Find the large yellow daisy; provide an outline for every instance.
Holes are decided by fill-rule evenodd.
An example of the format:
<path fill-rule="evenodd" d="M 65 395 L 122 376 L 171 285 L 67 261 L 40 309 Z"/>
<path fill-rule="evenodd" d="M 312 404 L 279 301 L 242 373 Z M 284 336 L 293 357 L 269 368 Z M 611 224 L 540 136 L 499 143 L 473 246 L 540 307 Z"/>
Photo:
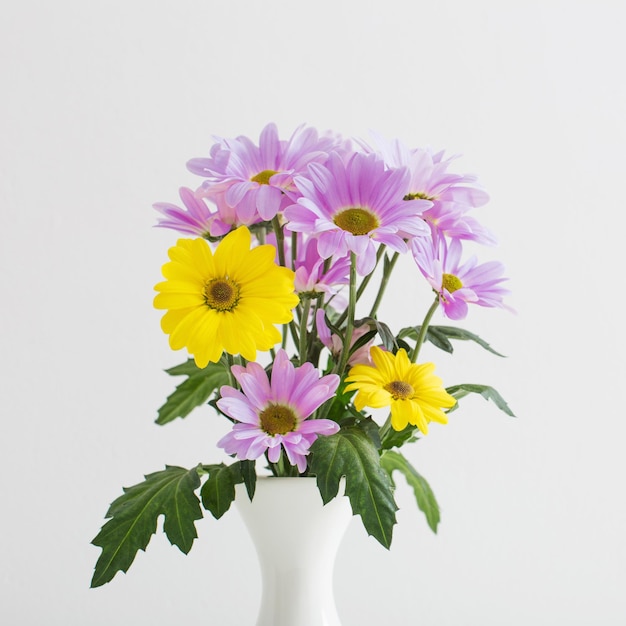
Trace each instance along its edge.
<path fill-rule="evenodd" d="M 210 362 L 218 362 L 224 350 L 230 354 L 239 354 L 251 361 L 256 360 L 256 352 L 268 350 L 282 339 L 274 324 L 289 323 L 293 318 L 292 309 L 298 304 L 299 298 L 294 292 L 294 273 L 289 269 L 275 264 L 275 247 L 263 244 L 250 250 L 251 237 L 248 229 L 243 226 L 225 236 L 213 253 L 205 239 L 181 239 L 168 252 L 170 261 L 163 266 L 162 273 L 166 280 L 156 285 L 155 308 L 167 310 L 161 321 L 162 330 L 168 335 L 171 348 L 177 350 L 186 347 L 198 367 L 203 368 Z"/>
<path fill-rule="evenodd" d="M 428 422 L 433 421 L 443 424 L 447 423 L 447 416 L 442 409 L 454 406 L 456 402 L 455 398 L 446 392 L 442 385 L 442 380 L 433 373 L 435 367 L 433 363 L 415 364 L 411 362 L 405 350 L 401 348 L 396 355 L 374 346 L 370 351 L 374 365 L 356 365 L 352 367 L 346 380 L 350 384 L 346 387 L 347 391 L 358 390 L 353 402 L 359 412 L 366 406 L 373 408 L 391 407 L 391 426 L 396 430 L 402 430 L 409 424 L 416 425 L 425 436 L 428 432 Z"/>

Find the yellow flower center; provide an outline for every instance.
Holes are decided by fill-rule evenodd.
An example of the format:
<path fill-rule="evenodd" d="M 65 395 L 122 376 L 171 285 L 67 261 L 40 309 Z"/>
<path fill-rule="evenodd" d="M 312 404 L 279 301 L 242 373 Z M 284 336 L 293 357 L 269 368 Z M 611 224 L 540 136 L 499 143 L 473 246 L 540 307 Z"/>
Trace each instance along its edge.
<path fill-rule="evenodd" d="M 240 296 L 240 289 L 238 284 L 226 277 L 213 279 L 206 283 L 203 292 L 206 305 L 210 308 L 220 311 L 229 311 L 236 307 Z"/>
<path fill-rule="evenodd" d="M 365 235 L 379 226 L 379 222 L 376 216 L 367 210 L 362 208 L 348 208 L 338 213 L 334 216 L 333 221 L 338 227 L 355 235 Z"/>
<path fill-rule="evenodd" d="M 384 389 L 390 393 L 393 397 L 393 399 L 397 400 L 399 399 L 404 400 L 409 399 L 413 397 L 415 392 L 413 387 L 409 383 L 402 381 L 392 381 L 384 386 Z"/>
<path fill-rule="evenodd" d="M 263 431 L 272 436 L 278 434 L 282 435 L 294 431 L 297 425 L 297 418 L 292 409 L 286 406 L 270 404 L 261 412 L 259 417 L 260 421 L 260 425 Z"/>
<path fill-rule="evenodd" d="M 430 196 L 423 192 L 417 192 L 413 193 L 406 194 L 403 199 L 406 201 L 418 199 L 433 201 L 435 198 L 434 196 Z"/>
<path fill-rule="evenodd" d="M 442 277 L 442 288 L 445 289 L 450 293 L 452 293 L 459 289 L 463 287 L 463 283 L 457 276 L 450 274 L 444 273 Z"/>
<path fill-rule="evenodd" d="M 262 184 L 268 185 L 270 178 L 279 172 L 272 170 L 268 170 L 264 170 L 253 176 L 250 180 L 257 183 Z"/>

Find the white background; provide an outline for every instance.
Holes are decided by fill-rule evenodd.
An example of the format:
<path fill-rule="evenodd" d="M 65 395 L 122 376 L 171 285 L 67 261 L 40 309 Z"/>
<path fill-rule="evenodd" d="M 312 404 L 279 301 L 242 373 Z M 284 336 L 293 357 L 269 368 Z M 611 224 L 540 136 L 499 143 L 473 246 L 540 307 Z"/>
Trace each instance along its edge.
<path fill-rule="evenodd" d="M 400 626 L 614 626 L 626 624 L 626 524 L 624 439 L 623 229 L 626 122 L 624 7 L 622 2 L 541 1 L 274 1 L 91 2 L 3 2 L 0 19 L 1 411 L 0 622 L 9 626 L 186 624 L 252 625 L 261 587 L 254 550 L 237 512 L 198 523 L 199 540 L 186 558 L 159 533 L 126 574 L 97 590 L 87 588 L 99 550 L 90 544 L 111 501 L 126 487 L 168 464 L 191 465 L 222 460 L 214 443 L 227 427 L 206 408 L 162 428 L 153 423 L 156 412 L 177 381 L 162 372 L 187 357 L 170 351 L 151 298 L 175 232 L 157 229 L 153 201 L 177 202 L 177 187 L 199 182 L 184 166 L 189 158 L 206 155 L 214 136 L 257 135 L 266 122 L 275 121 L 286 138 L 300 123 L 364 138 L 370 128 L 414 146 L 430 146 L 462 155 L 454 169 L 478 173 L 492 200 L 475 215 L 499 236 L 500 246 L 483 254 L 506 263 L 517 316 L 498 310 L 474 310 L 463 324 L 509 356 L 501 360 L 471 345 L 460 345 L 452 358 L 430 348 L 445 383 L 482 382 L 498 388 L 519 417 L 511 419 L 480 398 L 468 398 L 446 427 L 437 426 L 407 454 L 435 489 L 444 517 L 437 537 L 430 532 L 403 482 L 397 497 L 401 507 L 392 550 L 387 553 L 354 520 L 338 554 L 335 581 L 338 608 L 345 626 L 382 623 Z M 415 269 L 406 263 L 394 276 L 392 294 L 379 315 L 395 329 L 420 322 L 431 297 L 417 286 Z"/>

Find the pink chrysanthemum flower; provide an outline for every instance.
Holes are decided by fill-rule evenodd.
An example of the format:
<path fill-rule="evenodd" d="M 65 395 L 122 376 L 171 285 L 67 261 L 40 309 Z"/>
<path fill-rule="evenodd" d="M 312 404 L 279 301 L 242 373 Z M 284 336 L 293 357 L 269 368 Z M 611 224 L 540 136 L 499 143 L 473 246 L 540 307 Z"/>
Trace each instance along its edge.
<path fill-rule="evenodd" d="M 305 472 L 307 465 L 306 457 L 312 444 L 319 435 L 332 435 L 340 429 L 336 422 L 326 419 L 308 419 L 316 409 L 333 396 L 338 386 L 339 376 L 331 374 L 320 378 L 317 369 L 310 363 L 305 363 L 300 367 L 294 367 L 285 351 L 280 349 L 274 361 L 270 380 L 262 366 L 255 362 L 248 363 L 246 367 L 234 366 L 230 369 L 241 386 L 243 392 L 229 386 L 222 386 L 220 392 L 221 398 L 216 402 L 220 410 L 237 421 L 230 432 L 221 439 L 217 445 L 240 459 L 255 460 L 266 452 L 270 463 L 278 462 L 283 448 L 290 464 L 297 466 L 300 472 Z"/>
<path fill-rule="evenodd" d="M 398 252 L 407 253 L 407 247 L 403 237 L 426 235 L 430 232 L 420 214 L 433 204 L 426 200 L 403 201 L 405 189 L 408 183 L 409 172 L 405 169 L 386 169 L 383 161 L 373 154 L 354 153 L 345 163 L 339 154 L 332 153 L 326 165 L 314 164 L 308 166 L 308 176 L 295 177 L 295 182 L 302 195 L 298 202 L 285 210 L 284 215 L 290 230 L 316 235 L 318 252 L 323 259 L 333 256 L 342 257 L 353 251 L 357 258 L 357 272 L 362 275 L 367 275 L 374 269 L 376 258 L 376 243 L 381 243 Z"/>
<path fill-rule="evenodd" d="M 423 212 L 422 216 L 432 228 L 434 235 L 445 235 L 452 238 L 472 240 L 482 244 L 492 245 L 496 243 L 495 237 L 472 216 L 466 214 L 471 209 L 482 206 L 488 202 L 490 196 L 478 185 L 476 176 L 469 174 L 457 174 L 447 171 L 455 156 L 444 158 L 444 150 L 436 153 L 429 149 L 410 149 L 397 139 L 388 141 L 376 133 L 372 133 L 377 148 L 387 166 L 392 168 L 407 167 L 411 173 L 405 195 L 407 199 L 426 199 L 432 201 L 432 206 Z M 363 148 L 368 152 L 373 150 L 362 141 Z"/>
<path fill-rule="evenodd" d="M 325 162 L 329 151 L 341 145 L 341 140 L 333 136 L 320 137 L 314 128 L 299 127 L 288 140 L 279 140 L 276 124 L 270 123 L 262 131 L 258 146 L 245 136 L 229 139 L 219 139 L 212 147 L 209 158 L 193 158 L 187 165 L 190 171 L 207 179 L 203 185 L 208 192 L 223 192 L 223 201 L 240 215 L 239 223 L 251 224 L 257 215 L 263 220 L 270 220 L 286 206 L 295 201 L 298 195 L 293 183 L 293 177 L 305 171 L 307 164 L 314 162 Z"/>
<path fill-rule="evenodd" d="M 325 260 L 320 257 L 317 251 L 317 242 L 313 239 L 308 239 L 300 242 L 295 263 L 295 289 L 297 293 L 323 293 L 328 295 L 336 295 L 340 287 L 349 283 L 350 262 L 348 257 L 342 257 L 338 259 L 333 259 L 328 269 L 324 272 Z"/>
<path fill-rule="evenodd" d="M 485 307 L 498 307 L 513 311 L 503 301 L 503 297 L 509 294 L 509 290 L 500 285 L 508 279 L 503 276 L 504 266 L 499 262 L 493 261 L 478 265 L 474 256 L 461 264 L 462 245 L 459 240 L 453 239 L 448 245 L 442 238 L 437 245 L 427 241 L 415 239 L 410 243 L 414 258 L 420 270 L 439 297 L 444 314 L 450 319 L 459 320 L 467 316 L 469 303 Z"/>
<path fill-rule="evenodd" d="M 152 206 L 165 217 L 159 219 L 157 226 L 173 229 L 182 233 L 205 237 L 212 234 L 211 229 L 213 222 L 217 216 L 216 210 L 209 207 L 201 197 L 197 196 L 191 188 L 180 187 L 179 194 L 185 209 L 170 203 L 156 203 Z"/>
<path fill-rule="evenodd" d="M 225 199 L 226 192 L 222 190 L 205 189 L 202 185 L 196 192 L 196 197 L 205 199 L 213 203 L 217 206 L 217 210 L 210 227 L 210 235 L 217 237 L 225 235 L 241 226 L 251 226 L 261 221 L 260 215 L 255 211 L 251 213 L 229 206 Z"/>

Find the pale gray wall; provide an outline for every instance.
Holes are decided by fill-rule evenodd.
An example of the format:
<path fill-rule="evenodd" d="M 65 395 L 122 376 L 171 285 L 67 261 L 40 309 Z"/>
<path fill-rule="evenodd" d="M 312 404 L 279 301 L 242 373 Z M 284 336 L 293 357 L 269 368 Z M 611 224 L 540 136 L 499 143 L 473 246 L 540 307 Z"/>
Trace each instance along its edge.
<path fill-rule="evenodd" d="M 153 201 L 177 201 L 177 187 L 198 182 L 185 168 L 186 159 L 205 154 L 214 136 L 257 135 L 266 122 L 275 121 L 286 136 L 300 123 L 365 137 L 370 128 L 414 146 L 429 145 L 463 155 L 457 168 L 478 174 L 493 200 L 476 214 L 499 235 L 501 246 L 484 254 L 507 264 L 517 316 L 494 310 L 476 311 L 463 323 L 509 356 L 503 361 L 471 346 L 460 346 L 452 360 L 430 351 L 447 383 L 484 382 L 499 388 L 519 417 L 511 420 L 479 398 L 468 399 L 446 427 L 437 427 L 410 452 L 410 458 L 431 483 L 442 507 L 440 535 L 433 537 L 402 484 L 398 497 L 401 509 L 391 552 L 382 549 L 354 522 L 342 546 L 336 568 L 337 603 L 346 626 L 382 623 L 403 626 L 619 626 L 626 620 L 624 457 L 624 335 L 622 325 L 625 108 L 623 2 L 374 1 L 154 2 L 88 2 L 61 0 L 3 5 L 0 23 L 0 184 L 1 458 L 0 621 L 9 626 L 164 625 L 188 623 L 242 626 L 253 623 L 260 584 L 254 552 L 237 513 L 198 523 L 200 539 L 186 558 L 159 533 L 126 575 L 97 590 L 87 589 L 99 550 L 88 544 L 120 490 L 168 464 L 191 465 L 223 459 L 214 443 L 227 427 L 207 409 L 163 428 L 153 424 L 157 409 L 174 387 L 162 370 L 186 358 L 170 352 L 150 300 L 174 232 L 154 229 Z M 431 295 L 407 292 L 415 270 L 402 264 L 393 284 L 397 287 L 379 315 L 395 329 L 419 322 Z"/>

